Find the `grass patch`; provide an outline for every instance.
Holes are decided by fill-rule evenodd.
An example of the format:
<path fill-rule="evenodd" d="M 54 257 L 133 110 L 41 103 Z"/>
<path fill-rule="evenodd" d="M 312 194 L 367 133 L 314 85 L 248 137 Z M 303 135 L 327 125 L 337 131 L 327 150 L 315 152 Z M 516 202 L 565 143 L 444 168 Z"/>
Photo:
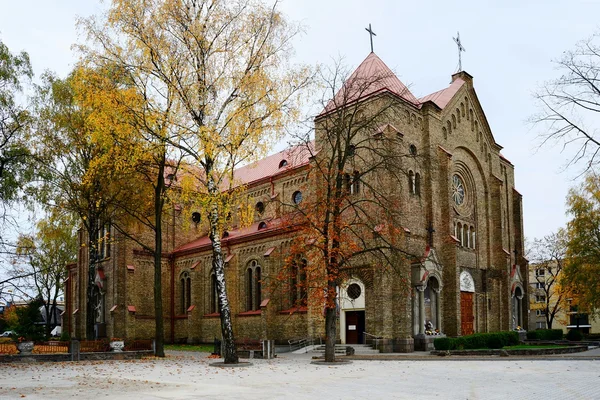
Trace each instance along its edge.
<path fill-rule="evenodd" d="M 165 344 L 165 350 L 178 351 L 204 352 L 208 353 L 212 353 L 214 349 L 214 345 L 197 345 L 175 344 Z"/>

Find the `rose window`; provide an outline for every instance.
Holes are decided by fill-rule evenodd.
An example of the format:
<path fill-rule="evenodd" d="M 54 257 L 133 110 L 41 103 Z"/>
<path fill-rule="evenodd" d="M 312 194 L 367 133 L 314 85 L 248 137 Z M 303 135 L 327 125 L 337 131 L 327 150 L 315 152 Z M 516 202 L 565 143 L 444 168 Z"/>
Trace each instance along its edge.
<path fill-rule="evenodd" d="M 458 175 L 453 175 L 452 182 L 452 197 L 456 205 L 459 206 L 463 204 L 465 199 L 465 189 L 463 181 Z"/>

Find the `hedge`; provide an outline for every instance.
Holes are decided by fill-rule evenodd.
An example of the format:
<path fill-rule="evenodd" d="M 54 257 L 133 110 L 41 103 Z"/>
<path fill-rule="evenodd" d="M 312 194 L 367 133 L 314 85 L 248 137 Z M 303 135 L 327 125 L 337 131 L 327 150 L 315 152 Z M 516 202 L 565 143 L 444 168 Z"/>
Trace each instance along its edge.
<path fill-rule="evenodd" d="M 534 340 L 563 340 L 563 331 L 560 329 L 539 329 L 534 331 L 528 331 L 526 335 L 527 335 L 527 339 Z"/>
<path fill-rule="evenodd" d="M 570 329 L 566 335 L 566 339 L 570 341 L 580 341 L 583 339 L 583 335 L 581 331 L 576 329 Z"/>
<path fill-rule="evenodd" d="M 434 341 L 434 346 L 436 350 L 451 350 L 474 349 L 487 349 L 485 348 L 498 349 L 505 346 L 516 345 L 519 343 L 519 337 L 517 332 L 513 331 L 503 331 L 505 332 L 481 333 L 453 338 L 436 338 Z"/>

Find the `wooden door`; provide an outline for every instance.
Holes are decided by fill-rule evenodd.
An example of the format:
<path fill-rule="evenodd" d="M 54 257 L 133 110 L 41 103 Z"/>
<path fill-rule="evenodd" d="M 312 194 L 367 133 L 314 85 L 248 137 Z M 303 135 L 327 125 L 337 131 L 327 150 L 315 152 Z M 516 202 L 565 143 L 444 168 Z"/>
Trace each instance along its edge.
<path fill-rule="evenodd" d="M 345 311 L 346 321 L 346 344 L 361 344 L 363 341 L 363 334 L 365 327 L 365 311 Z"/>
<path fill-rule="evenodd" d="M 473 303 L 473 293 L 469 292 L 461 292 L 461 335 L 468 335 L 474 333 L 474 326 Z"/>

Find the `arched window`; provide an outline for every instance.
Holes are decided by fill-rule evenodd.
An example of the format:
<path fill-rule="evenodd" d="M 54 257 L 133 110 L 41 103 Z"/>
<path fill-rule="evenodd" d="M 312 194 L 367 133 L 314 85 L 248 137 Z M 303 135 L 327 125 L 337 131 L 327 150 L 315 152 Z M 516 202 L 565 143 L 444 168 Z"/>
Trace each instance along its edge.
<path fill-rule="evenodd" d="M 447 130 L 450 135 L 452 133 L 452 129 L 451 122 L 448 120 L 447 119 L 446 126 Z"/>
<path fill-rule="evenodd" d="M 477 248 L 476 247 L 476 234 L 475 229 L 473 226 L 471 229 L 471 244 L 473 249 Z"/>
<path fill-rule="evenodd" d="M 259 215 L 261 215 L 263 214 L 265 210 L 265 206 L 263 202 L 259 201 L 260 202 L 257 202 L 255 206 L 255 210 L 257 211 Z"/>
<path fill-rule="evenodd" d="M 454 114 L 452 116 L 452 126 L 455 130 L 457 125 L 456 121 L 456 118 Z"/>
<path fill-rule="evenodd" d="M 420 175 L 421 174 L 417 173 L 415 175 L 415 194 L 418 196 L 420 196 L 421 192 L 420 188 L 421 182 Z"/>
<path fill-rule="evenodd" d="M 470 233 L 470 228 L 467 226 L 465 230 L 466 234 L 466 246 L 467 248 L 471 248 Z"/>
<path fill-rule="evenodd" d="M 292 263 L 289 280 L 289 307 L 292 308 L 298 306 L 306 306 L 307 302 L 307 291 L 306 272 L 307 262 L 305 258 L 297 257 Z"/>
<path fill-rule="evenodd" d="M 459 241 L 461 246 L 463 245 L 463 227 L 461 223 L 458 223 L 457 225 L 458 237 L 457 237 Z"/>
<path fill-rule="evenodd" d="M 248 268 L 246 272 L 246 310 L 248 311 L 253 310 L 253 281 L 253 270 L 252 268 Z"/>
<path fill-rule="evenodd" d="M 261 268 L 256 260 L 253 260 L 248 263 L 248 267 L 246 270 L 246 280 L 245 284 L 246 288 L 246 310 L 249 311 L 259 310 L 261 301 Z"/>
<path fill-rule="evenodd" d="M 352 184 L 350 174 L 346 173 L 345 173 L 343 177 L 343 186 L 347 193 L 350 193 L 351 191 Z"/>
<path fill-rule="evenodd" d="M 211 284 L 210 291 L 210 309 L 209 311 L 211 314 L 219 312 L 218 301 L 217 281 L 215 273 L 212 273 L 210 279 L 210 286 Z"/>
<path fill-rule="evenodd" d="M 409 171 L 408 182 L 409 188 L 409 192 L 412 194 L 414 194 L 414 173 L 413 171 Z"/>
<path fill-rule="evenodd" d="M 353 176 L 352 182 L 351 191 L 352 194 L 356 194 L 360 192 L 360 174 L 358 171 L 354 171 Z"/>
<path fill-rule="evenodd" d="M 462 245 L 466 247 L 468 247 L 468 243 L 469 229 L 467 225 L 463 225 L 462 234 Z"/>
<path fill-rule="evenodd" d="M 283 159 L 284 160 L 281 160 L 279 164 L 279 168 L 282 168 L 288 165 L 288 164 L 287 160 Z"/>
<path fill-rule="evenodd" d="M 180 276 L 180 310 L 181 314 L 185 314 L 191 305 L 191 278 L 189 272 L 185 271 Z"/>
<path fill-rule="evenodd" d="M 442 130 L 444 139 L 447 139 L 448 132 L 445 126 L 444 128 L 443 126 Z"/>
<path fill-rule="evenodd" d="M 459 108 L 456 108 L 456 110 L 457 122 L 460 123 L 461 121 L 461 114 Z"/>
<path fill-rule="evenodd" d="M 462 117 L 465 117 L 465 108 L 464 103 L 461 102 L 460 107 L 461 105 L 461 111 Z"/>

